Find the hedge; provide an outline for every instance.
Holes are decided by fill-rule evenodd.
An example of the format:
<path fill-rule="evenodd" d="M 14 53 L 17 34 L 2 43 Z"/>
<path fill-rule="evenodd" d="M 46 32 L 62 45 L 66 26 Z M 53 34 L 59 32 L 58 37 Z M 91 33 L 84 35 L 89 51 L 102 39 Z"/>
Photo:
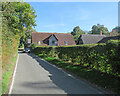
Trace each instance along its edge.
<path fill-rule="evenodd" d="M 32 52 L 38 55 L 38 54 L 42 54 L 46 56 L 50 56 L 58 58 L 62 60 L 71 62 L 71 64 L 72 64 L 85 67 L 93 70 L 98 70 L 98 71 L 113 75 L 119 77 L 120 77 L 120 40 L 111 40 L 105 43 L 97 44 L 90 44 L 74 46 L 68 46 L 52 47 L 38 47 L 32 50 Z"/>

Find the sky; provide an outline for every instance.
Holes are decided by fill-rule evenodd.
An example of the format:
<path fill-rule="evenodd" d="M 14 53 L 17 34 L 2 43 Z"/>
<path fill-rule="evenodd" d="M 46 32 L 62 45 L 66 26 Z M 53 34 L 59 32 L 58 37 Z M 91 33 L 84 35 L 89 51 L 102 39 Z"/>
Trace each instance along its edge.
<path fill-rule="evenodd" d="M 31 6 L 35 9 L 37 17 L 36 18 L 36 22 L 37 26 L 35 28 L 36 31 L 39 32 L 52 32 L 63 33 L 67 33 L 73 31 L 74 27 L 78 26 L 84 31 L 91 31 L 92 26 L 94 25 L 101 24 L 108 28 L 109 32 L 110 31 L 117 26 L 118 26 L 118 3 L 116 2 L 26 2 L 32 5 Z"/>

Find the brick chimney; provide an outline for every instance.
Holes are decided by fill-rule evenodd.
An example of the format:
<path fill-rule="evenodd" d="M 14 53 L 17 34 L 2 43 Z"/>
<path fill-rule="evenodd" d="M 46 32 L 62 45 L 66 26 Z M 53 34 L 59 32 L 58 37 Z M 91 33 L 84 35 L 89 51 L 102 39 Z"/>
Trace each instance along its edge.
<path fill-rule="evenodd" d="M 100 31 L 100 35 L 102 36 L 102 31 Z"/>

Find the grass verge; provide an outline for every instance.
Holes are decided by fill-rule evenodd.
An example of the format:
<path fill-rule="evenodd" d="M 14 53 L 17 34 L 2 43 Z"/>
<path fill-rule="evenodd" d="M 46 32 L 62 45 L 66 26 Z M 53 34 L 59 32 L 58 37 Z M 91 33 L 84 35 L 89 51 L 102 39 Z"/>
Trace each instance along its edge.
<path fill-rule="evenodd" d="M 38 54 L 38 56 L 51 63 L 56 65 L 61 68 L 71 72 L 78 76 L 83 78 L 89 81 L 94 84 L 103 88 L 108 89 L 120 95 L 120 82 L 118 78 L 110 75 L 108 74 L 102 73 L 98 71 L 89 69 L 81 66 L 75 65 L 69 63 L 53 57 L 49 57 L 45 56 L 42 54 Z"/>
<path fill-rule="evenodd" d="M 18 53 L 14 58 L 9 68 L 9 70 L 4 73 L 2 77 L 3 77 L 2 84 L 2 94 L 3 94 L 7 91 L 8 85 L 10 82 L 11 77 L 12 75 L 13 69 L 17 59 Z"/>

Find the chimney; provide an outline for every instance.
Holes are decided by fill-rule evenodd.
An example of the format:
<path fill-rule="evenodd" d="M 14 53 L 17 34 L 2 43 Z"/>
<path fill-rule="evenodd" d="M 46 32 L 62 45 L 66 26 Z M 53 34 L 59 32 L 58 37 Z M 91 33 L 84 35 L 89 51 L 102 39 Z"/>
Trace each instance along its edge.
<path fill-rule="evenodd" d="M 102 36 L 102 31 L 100 31 L 100 35 Z"/>

